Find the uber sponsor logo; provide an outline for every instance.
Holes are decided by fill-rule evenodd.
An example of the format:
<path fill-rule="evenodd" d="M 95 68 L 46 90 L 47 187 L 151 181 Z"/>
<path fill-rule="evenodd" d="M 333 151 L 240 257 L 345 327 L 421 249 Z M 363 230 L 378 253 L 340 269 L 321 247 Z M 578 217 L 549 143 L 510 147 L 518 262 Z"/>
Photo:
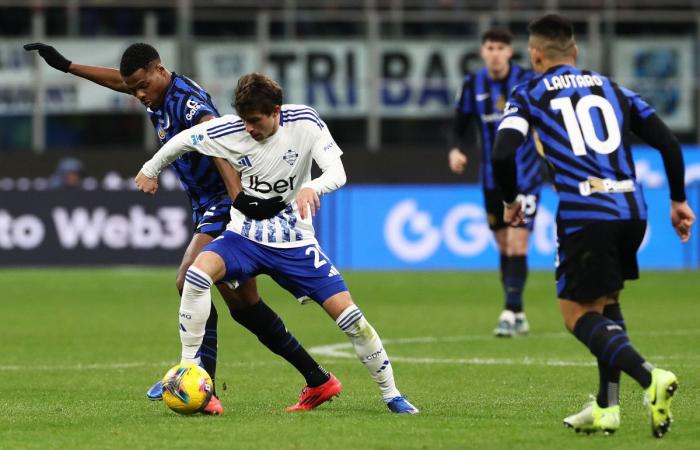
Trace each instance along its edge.
<path fill-rule="evenodd" d="M 271 182 L 262 181 L 258 176 L 251 176 L 249 179 L 249 188 L 261 193 L 268 193 L 273 191 L 280 194 L 284 193 L 288 190 L 294 190 L 294 181 L 297 176 L 292 176 L 287 179 L 278 180 Z"/>

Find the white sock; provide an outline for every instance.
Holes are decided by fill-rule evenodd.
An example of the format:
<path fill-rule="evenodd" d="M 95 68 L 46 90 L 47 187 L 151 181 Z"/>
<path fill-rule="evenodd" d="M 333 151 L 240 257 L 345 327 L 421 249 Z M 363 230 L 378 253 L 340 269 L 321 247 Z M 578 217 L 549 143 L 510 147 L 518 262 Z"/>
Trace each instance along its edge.
<path fill-rule="evenodd" d="M 351 305 L 343 311 L 336 320 L 337 325 L 350 339 L 358 357 L 368 370 L 372 378 L 378 385 L 385 401 L 401 395 L 395 385 L 392 367 L 379 336 L 375 330 L 364 317 L 357 305 Z"/>
<path fill-rule="evenodd" d="M 179 314 L 180 337 L 182 346 L 181 363 L 187 363 L 200 364 L 199 352 L 205 332 L 205 326 L 211 310 L 211 290 L 212 280 L 206 273 L 191 265 L 186 274 Z"/>

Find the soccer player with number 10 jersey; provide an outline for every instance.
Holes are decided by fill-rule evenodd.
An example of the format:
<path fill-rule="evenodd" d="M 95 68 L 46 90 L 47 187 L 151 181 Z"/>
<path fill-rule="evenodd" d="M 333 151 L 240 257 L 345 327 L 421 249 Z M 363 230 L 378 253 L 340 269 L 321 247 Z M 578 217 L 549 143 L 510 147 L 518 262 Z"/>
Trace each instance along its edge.
<path fill-rule="evenodd" d="M 628 133 L 630 131 L 661 152 L 670 188 L 671 204 L 671 222 L 682 242 L 689 240 L 694 214 L 686 200 L 684 181 L 684 165 L 680 144 L 650 106 L 636 94 L 598 73 L 575 67 L 577 52 L 572 23 L 559 15 L 547 15 L 529 23 L 529 53 L 533 67 L 539 76 L 517 87 L 510 98 L 496 138 L 493 154 L 495 177 L 503 190 L 505 203 L 504 220 L 516 224 L 522 219 L 521 205 L 515 201 L 516 150 L 530 132 L 536 131 L 542 142 L 544 153 L 554 169 L 554 184 L 559 197 L 557 220 L 558 243 L 557 292 L 565 325 L 597 358 L 600 383 L 597 396 L 578 413 L 565 418 L 563 423 L 577 431 L 613 433 L 620 427 L 619 384 L 621 370 L 633 378 L 644 390 L 654 437 L 661 437 L 668 431 L 672 420 L 670 408 L 672 397 L 680 384 L 672 372 L 655 367 L 638 353 L 629 340 L 619 301 L 625 280 L 639 278 L 636 254 L 645 234 L 647 211 L 641 186 L 636 180 Z"/>

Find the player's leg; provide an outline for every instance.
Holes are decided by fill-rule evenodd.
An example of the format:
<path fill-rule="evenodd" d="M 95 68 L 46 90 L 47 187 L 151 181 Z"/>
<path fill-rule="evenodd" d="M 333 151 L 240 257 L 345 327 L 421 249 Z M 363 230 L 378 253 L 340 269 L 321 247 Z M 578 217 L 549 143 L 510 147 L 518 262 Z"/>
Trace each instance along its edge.
<path fill-rule="evenodd" d="M 353 345 L 356 354 L 380 389 L 383 399 L 392 412 L 415 414 L 419 412 L 417 408 L 405 399 L 397 388 L 395 382 L 391 363 L 382 343 L 380 336 L 367 320 L 361 310 L 353 303 L 350 293 L 346 290 L 334 294 L 321 302 L 323 308 L 350 340 Z"/>
<path fill-rule="evenodd" d="M 301 301 L 310 298 L 321 305 L 351 341 L 358 357 L 367 368 L 371 376 L 378 385 L 391 411 L 405 413 L 418 413 L 417 409 L 401 396 L 394 383 L 393 370 L 376 330 L 371 326 L 357 306 L 353 303 L 344 279 L 318 245 L 313 244 L 307 246 L 281 249 L 259 246 L 264 253 L 261 263 L 266 265 L 265 270 L 275 281 Z M 302 393 L 298 403 L 288 410 L 307 409 L 305 402 L 314 402 L 313 396 L 321 393 L 315 392 Z"/>
<path fill-rule="evenodd" d="M 234 290 L 227 284 L 221 283 L 217 284 L 217 288 L 226 302 L 233 319 L 255 335 L 261 343 L 274 353 L 280 356 L 296 368 L 304 378 L 308 387 L 318 387 L 329 381 L 331 376 L 324 368 L 315 361 L 287 328 L 279 315 L 268 306 L 259 295 L 255 278 L 251 278 Z"/>
<path fill-rule="evenodd" d="M 214 381 L 216 374 L 217 350 L 218 346 L 217 341 L 217 327 L 218 317 L 216 309 L 212 303 L 210 310 L 210 314 L 207 321 L 203 338 L 201 356 L 202 367 L 207 371 Z M 195 233 L 192 238 L 184 254 L 176 276 L 176 287 L 181 298 L 186 274 L 188 269 L 202 249 L 215 238 L 207 233 Z M 162 400 L 162 384 L 159 380 L 147 391 L 147 397 L 152 400 Z"/>
<path fill-rule="evenodd" d="M 514 334 L 521 335 L 526 335 L 529 331 L 529 325 L 524 310 L 523 293 L 527 278 L 528 271 L 527 262 L 527 254 L 530 230 L 527 226 L 522 227 L 509 227 L 507 233 L 507 268 L 504 276 L 505 294 L 505 310 L 512 311 L 515 319 L 514 326 Z"/>
<path fill-rule="evenodd" d="M 599 360 L 599 371 L 605 371 L 606 367 L 623 371 L 636 380 L 657 403 L 650 406 L 652 417 L 652 430 L 655 436 L 660 437 L 668 430 L 671 420 L 669 408 L 671 398 L 678 386 L 675 376 L 670 372 L 654 368 L 633 347 L 623 326 L 617 320 L 614 305 L 618 305 L 618 292 L 622 289 L 624 280 L 638 278 L 636 251 L 644 235 L 645 224 L 628 221 L 612 223 L 598 223 L 590 225 L 560 241 L 559 251 L 560 265 L 557 272 L 561 311 L 566 326 Z M 609 317 L 604 315 L 607 307 Z M 617 405 L 607 407 L 617 409 Z"/>
<path fill-rule="evenodd" d="M 499 190 L 483 190 L 485 208 L 487 215 L 488 225 L 493 234 L 499 253 L 499 263 L 500 279 L 504 294 L 504 307 L 498 318 L 498 322 L 497 326 L 494 330 L 494 334 L 499 337 L 512 337 L 515 333 L 515 311 L 508 309 L 508 283 L 513 281 L 508 277 L 511 259 L 508 255 L 508 226 L 503 220 L 503 200 Z"/>

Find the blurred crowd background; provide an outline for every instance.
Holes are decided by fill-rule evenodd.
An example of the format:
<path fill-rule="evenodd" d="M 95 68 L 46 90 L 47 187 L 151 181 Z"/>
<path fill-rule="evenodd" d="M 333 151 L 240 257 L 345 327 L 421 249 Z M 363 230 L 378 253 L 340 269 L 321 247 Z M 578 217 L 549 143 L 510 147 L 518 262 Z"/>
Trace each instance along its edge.
<path fill-rule="evenodd" d="M 465 176 L 452 175 L 447 166 L 448 136 L 454 99 L 464 74 L 480 69 L 479 36 L 494 25 L 510 28 L 515 37 L 515 60 L 528 67 L 526 25 L 531 19 L 547 12 L 560 12 L 574 21 L 580 53 L 579 65 L 596 70 L 643 94 L 684 143 L 692 164 L 698 154 L 700 107 L 700 0 L 596 0 L 588 2 L 565 0 L 0 0 L 0 200 L 0 246 L 15 248 L 19 238 L 3 241 L 3 213 L 20 237 L 31 233 L 15 224 L 23 211 L 7 205 L 26 205 L 39 201 L 15 195 L 20 192 L 40 192 L 61 186 L 80 191 L 128 191 L 134 188 L 130 180 L 157 145 L 155 134 L 140 104 L 133 98 L 50 68 L 36 54 L 23 51 L 22 44 L 41 41 L 56 47 L 65 57 L 77 63 L 118 67 L 122 51 L 131 43 L 144 41 L 156 46 L 167 68 L 191 77 L 212 94 L 221 113 L 231 113 L 231 94 L 239 75 L 254 71 L 267 73 L 283 84 L 287 103 L 304 103 L 318 109 L 343 151 L 350 185 L 458 185 L 478 183 L 479 151 L 473 151 Z M 643 175 L 651 188 L 663 187 L 663 169 L 651 160 L 642 163 Z M 163 190 L 178 190 L 179 183 L 171 173 L 162 179 Z M 479 149 L 475 130 L 467 136 L 466 149 Z M 700 179 L 700 166 L 690 165 L 689 185 Z M 423 232 L 418 224 L 407 239 L 419 239 Z M 464 241 L 473 229 L 466 227 L 460 231 Z M 469 200 L 479 204 L 477 192 Z M 694 261 L 695 255 L 678 256 Z"/>

